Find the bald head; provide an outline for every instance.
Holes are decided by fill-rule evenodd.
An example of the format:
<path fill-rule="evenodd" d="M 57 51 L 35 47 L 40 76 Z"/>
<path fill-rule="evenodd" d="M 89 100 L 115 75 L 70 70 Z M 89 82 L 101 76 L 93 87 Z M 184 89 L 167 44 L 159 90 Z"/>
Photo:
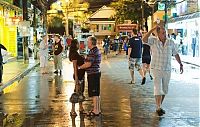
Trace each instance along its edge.
<path fill-rule="evenodd" d="M 165 41 L 166 39 L 166 31 L 164 27 L 157 27 L 156 30 L 158 36 L 161 41 Z"/>

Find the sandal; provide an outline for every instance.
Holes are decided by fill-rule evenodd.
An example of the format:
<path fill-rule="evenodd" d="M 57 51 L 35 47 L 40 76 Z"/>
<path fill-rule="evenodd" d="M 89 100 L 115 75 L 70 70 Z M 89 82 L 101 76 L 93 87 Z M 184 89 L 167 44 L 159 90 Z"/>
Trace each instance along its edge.
<path fill-rule="evenodd" d="M 88 116 L 98 116 L 102 113 L 100 112 L 97 114 L 92 111 L 94 110 L 90 111 L 87 115 Z"/>
<path fill-rule="evenodd" d="M 82 114 L 87 114 L 84 110 L 80 110 L 79 113 Z"/>
<path fill-rule="evenodd" d="M 70 114 L 70 116 L 77 116 L 77 113 L 75 111 L 71 111 Z"/>

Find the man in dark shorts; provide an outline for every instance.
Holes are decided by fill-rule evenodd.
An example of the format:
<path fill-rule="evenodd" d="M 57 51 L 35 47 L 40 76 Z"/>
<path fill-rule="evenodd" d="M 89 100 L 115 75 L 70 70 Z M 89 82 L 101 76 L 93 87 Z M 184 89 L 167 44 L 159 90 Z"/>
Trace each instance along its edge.
<path fill-rule="evenodd" d="M 142 67 L 142 40 L 137 35 L 137 30 L 135 29 L 134 28 L 132 34 L 134 35 L 129 39 L 128 50 L 129 67 L 129 68 L 131 76 L 131 82 L 129 83 L 134 84 L 135 84 L 135 80 L 134 71 L 136 68 L 137 70 L 140 74 L 141 78 L 142 76 L 142 81 L 141 85 L 144 85 L 146 80 L 146 77 L 145 79 Z"/>
<path fill-rule="evenodd" d="M 93 103 L 93 110 L 90 111 L 88 115 L 97 116 L 101 113 L 100 106 L 100 80 L 101 74 L 100 70 L 101 56 L 100 50 L 96 47 L 97 42 L 96 38 L 92 36 L 91 35 L 88 39 L 88 47 L 90 50 L 88 55 L 86 59 L 84 64 L 77 68 L 80 69 L 86 69 L 87 74 L 88 86 L 88 91 L 89 97 L 92 97 Z"/>
<path fill-rule="evenodd" d="M 152 81 L 153 78 L 150 73 L 150 67 L 151 57 L 150 46 L 148 44 L 144 43 L 143 46 L 143 51 L 142 58 L 143 68 L 144 76 L 146 76 L 146 73 L 148 70 L 149 74 L 149 75 Z"/>

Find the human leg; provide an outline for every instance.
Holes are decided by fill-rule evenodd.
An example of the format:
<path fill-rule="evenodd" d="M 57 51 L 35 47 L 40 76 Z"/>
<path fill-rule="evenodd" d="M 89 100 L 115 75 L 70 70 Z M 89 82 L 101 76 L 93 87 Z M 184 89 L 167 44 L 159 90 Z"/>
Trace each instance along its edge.
<path fill-rule="evenodd" d="M 153 70 L 152 73 L 153 71 L 154 79 L 154 92 L 156 104 L 156 111 L 159 116 L 163 116 L 161 115 L 165 114 L 165 112 L 162 108 L 162 104 L 164 100 L 165 96 L 165 94 L 167 94 L 166 90 L 164 89 L 166 89 L 164 85 L 165 85 L 164 82 L 164 77 L 166 76 L 165 73 L 161 72 L 163 71 L 155 70 L 157 71 Z"/>
<path fill-rule="evenodd" d="M 135 83 L 134 70 L 130 69 L 131 81 L 131 85 L 133 83 L 134 84 Z"/>
<path fill-rule="evenodd" d="M 100 112 L 100 96 L 99 98 L 100 94 L 100 81 L 101 73 L 96 73 L 98 74 L 93 74 L 88 76 L 88 91 L 89 97 L 92 97 L 93 105 L 92 115 L 93 114 L 99 114 Z"/>
<path fill-rule="evenodd" d="M 147 64 L 146 69 L 146 70 L 149 74 L 151 80 L 153 80 L 153 78 L 151 74 L 151 70 L 150 72 L 151 68 L 150 70 L 150 64 Z"/>
<path fill-rule="evenodd" d="M 48 56 L 45 57 L 45 62 L 44 71 L 47 75 L 48 71 Z"/>
<path fill-rule="evenodd" d="M 75 103 L 72 103 L 72 108 L 70 114 L 72 116 L 77 116 L 76 112 L 75 111 Z"/>
<path fill-rule="evenodd" d="M 135 65 L 135 59 L 131 58 L 129 60 L 129 67 L 131 79 L 131 83 L 130 81 L 131 85 L 133 83 L 135 83 L 134 71 Z"/>
<path fill-rule="evenodd" d="M 2 85 L 2 80 L 3 70 L 3 66 L 4 65 L 0 64 L 0 85 Z"/>
<path fill-rule="evenodd" d="M 40 71 L 43 75 L 44 71 L 44 56 L 41 55 L 40 58 Z"/>
<path fill-rule="evenodd" d="M 62 54 L 59 54 L 58 57 L 58 70 L 60 70 L 60 75 L 62 72 Z"/>
<path fill-rule="evenodd" d="M 53 73 L 58 73 L 58 60 L 57 55 L 54 55 L 54 64 L 55 72 Z"/>
<path fill-rule="evenodd" d="M 141 85 L 145 84 L 146 80 L 145 75 L 144 77 L 144 72 L 142 66 L 142 59 L 140 58 L 136 58 L 136 61 L 135 66 L 139 72 L 139 74 L 140 74 L 142 78 L 142 82 Z"/>
<path fill-rule="evenodd" d="M 171 72 L 169 71 L 164 71 L 163 73 L 164 77 L 163 75 L 162 86 L 162 90 L 164 94 L 162 95 L 162 99 L 161 104 L 162 104 L 165 98 L 165 96 L 168 92 L 168 88 L 171 76 Z"/>
<path fill-rule="evenodd" d="M 143 63 L 143 67 L 144 77 L 146 76 L 147 66 L 147 64 L 145 63 Z"/>

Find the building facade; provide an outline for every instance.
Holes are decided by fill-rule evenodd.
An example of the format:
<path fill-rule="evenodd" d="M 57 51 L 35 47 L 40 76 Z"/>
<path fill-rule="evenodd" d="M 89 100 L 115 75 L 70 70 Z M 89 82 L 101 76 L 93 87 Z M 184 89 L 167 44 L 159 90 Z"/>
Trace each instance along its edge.
<path fill-rule="evenodd" d="M 115 20 L 112 18 L 115 14 L 115 10 L 113 8 L 105 6 L 102 7 L 94 13 L 91 16 L 86 23 L 87 24 L 89 25 L 90 31 L 92 33 L 97 37 L 100 42 L 106 35 L 113 37 L 116 35 L 115 24 Z"/>
<path fill-rule="evenodd" d="M 22 10 L 18 7 L 13 5 L 13 1 L 11 0 L 7 0 L 3 1 L 1 0 L 0 3 L 0 43 L 4 45 L 7 49 L 10 54 L 15 57 L 16 55 L 17 57 L 17 28 L 18 22 L 22 20 L 22 16 L 20 15 L 22 12 Z"/>
<path fill-rule="evenodd" d="M 181 1 L 179 0 L 176 1 L 181 3 L 179 3 L 175 6 L 177 7 L 171 10 L 171 17 L 168 22 L 168 29 L 172 30 L 171 31 L 171 33 L 175 33 L 175 35 L 177 35 L 175 39 L 177 41 L 175 41 L 178 45 L 180 42 L 180 40 L 182 40 L 184 47 L 184 52 L 181 54 L 188 55 L 195 57 L 199 57 L 200 55 L 200 45 L 199 47 L 200 39 L 200 0 L 194 0 L 179 2 Z"/>

